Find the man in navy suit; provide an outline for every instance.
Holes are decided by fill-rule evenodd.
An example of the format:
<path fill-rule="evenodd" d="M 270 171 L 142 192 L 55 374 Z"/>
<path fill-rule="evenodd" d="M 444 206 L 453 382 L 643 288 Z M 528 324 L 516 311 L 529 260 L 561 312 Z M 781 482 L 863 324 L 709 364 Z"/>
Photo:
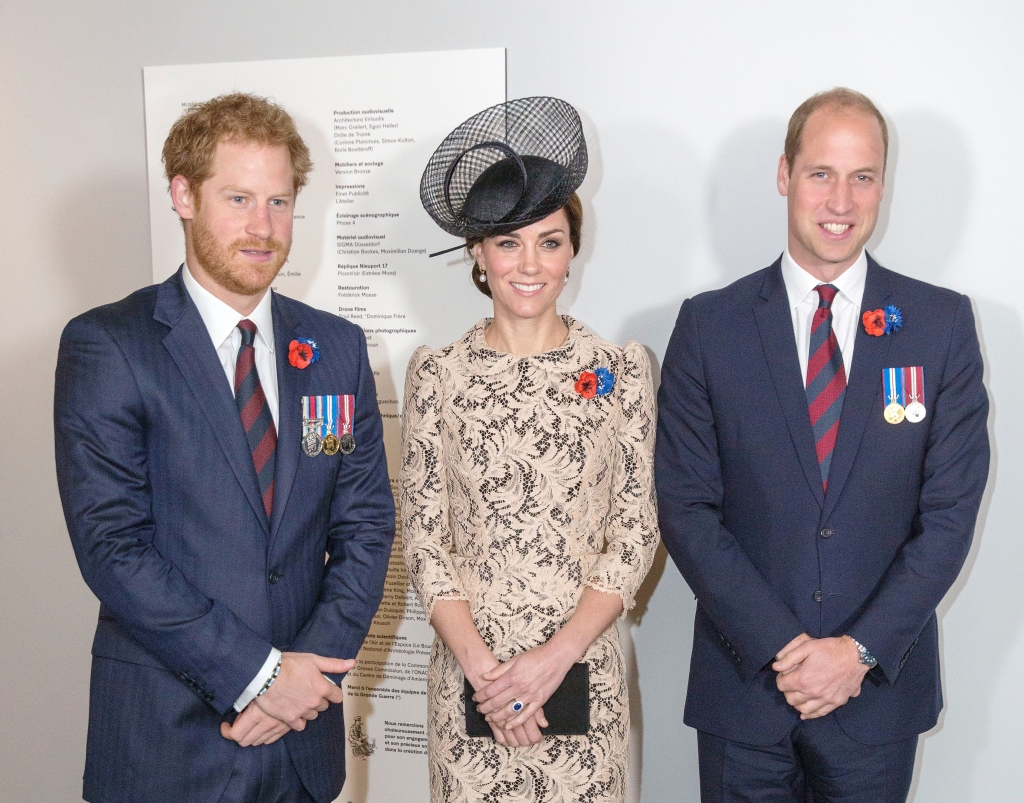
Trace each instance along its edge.
<path fill-rule="evenodd" d="M 667 549 L 698 599 L 684 722 L 697 729 L 702 801 L 824 801 L 902 803 L 910 790 L 918 735 L 934 726 L 941 707 L 936 607 L 956 578 L 967 556 L 988 471 L 987 396 L 982 383 L 983 368 L 970 302 L 962 295 L 899 275 L 878 265 L 863 249 L 875 226 L 884 186 L 887 146 L 886 121 L 867 97 L 839 88 L 813 96 L 791 118 L 777 180 L 788 206 L 788 249 L 773 265 L 723 288 L 684 301 L 663 363 L 655 469 L 661 530 Z"/>
<path fill-rule="evenodd" d="M 172 201 L 184 228 L 187 261 L 171 279 L 71 320 L 62 335 L 56 376 L 55 419 L 58 480 L 67 524 L 84 578 L 102 602 L 94 644 L 84 798 L 97 803 L 331 802 L 344 782 L 345 732 L 340 679 L 352 666 L 380 600 L 394 532 L 394 513 L 374 384 L 362 330 L 344 320 L 268 291 L 290 250 L 295 199 L 312 166 L 307 149 L 285 110 L 261 98 L 236 93 L 195 106 L 174 124 L 163 152 Z"/>

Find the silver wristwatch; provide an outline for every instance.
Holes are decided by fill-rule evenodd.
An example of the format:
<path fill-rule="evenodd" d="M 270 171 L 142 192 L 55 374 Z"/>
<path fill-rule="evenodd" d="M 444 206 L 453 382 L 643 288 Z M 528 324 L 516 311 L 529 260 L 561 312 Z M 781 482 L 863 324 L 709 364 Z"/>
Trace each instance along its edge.
<path fill-rule="evenodd" d="M 877 659 L 859 642 L 851 637 L 851 640 L 857 648 L 859 652 L 859 662 L 865 665 L 870 669 L 875 667 L 877 664 Z"/>

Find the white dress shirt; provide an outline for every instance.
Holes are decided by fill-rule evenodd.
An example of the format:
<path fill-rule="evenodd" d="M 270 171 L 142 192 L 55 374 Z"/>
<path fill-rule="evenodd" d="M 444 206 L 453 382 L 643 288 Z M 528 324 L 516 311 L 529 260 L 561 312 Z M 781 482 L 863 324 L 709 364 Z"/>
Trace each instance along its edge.
<path fill-rule="evenodd" d="M 831 305 L 833 320 L 832 324 L 843 359 L 846 376 L 849 383 L 855 341 L 860 320 L 860 313 L 866 281 L 867 261 L 865 250 L 863 248 L 856 261 L 834 281 L 830 282 L 838 291 Z M 809 357 L 811 325 L 814 314 L 818 307 L 820 298 L 815 288 L 823 283 L 796 263 L 786 248 L 782 260 L 782 272 L 790 306 L 802 376 L 806 388 Z M 861 649 L 859 642 L 853 642 Z"/>
<path fill-rule="evenodd" d="M 856 261 L 836 279 L 830 283 L 839 290 L 831 305 L 833 321 L 832 325 L 843 359 L 847 379 L 849 383 L 854 348 L 865 286 L 867 266 L 866 251 L 862 250 Z M 806 387 L 809 356 L 811 325 L 814 314 L 819 305 L 819 296 L 814 288 L 823 283 L 796 263 L 791 256 L 787 248 L 782 258 L 782 273 L 790 306 L 802 378 Z"/>
<path fill-rule="evenodd" d="M 271 297 L 271 291 L 267 292 L 250 316 L 243 316 L 200 285 L 187 267 L 181 272 L 186 289 L 197 308 L 211 338 L 233 394 L 236 359 L 243 338 L 236 324 L 247 318 L 258 326 L 254 343 L 256 368 L 276 429 L 279 418 L 279 402 Z M 241 712 L 257 694 L 272 674 L 281 655 L 279 650 L 272 648 L 262 668 L 234 703 L 235 710 Z"/>
<path fill-rule="evenodd" d="M 271 295 L 269 290 L 250 315 L 243 316 L 200 285 L 186 265 L 183 275 L 184 283 L 204 322 L 233 393 L 236 361 L 243 337 L 237 326 L 240 321 L 247 318 L 257 326 L 257 333 L 254 343 L 256 368 L 276 429 L 279 421 L 279 401 Z"/>

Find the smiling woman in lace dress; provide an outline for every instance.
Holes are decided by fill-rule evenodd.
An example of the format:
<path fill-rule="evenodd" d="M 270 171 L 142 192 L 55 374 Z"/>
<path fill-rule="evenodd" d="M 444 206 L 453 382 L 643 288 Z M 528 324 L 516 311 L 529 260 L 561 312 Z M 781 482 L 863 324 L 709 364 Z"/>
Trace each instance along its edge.
<path fill-rule="evenodd" d="M 421 188 L 425 206 L 446 231 L 466 237 L 476 286 L 493 300 L 494 316 L 476 323 L 459 341 L 436 351 L 421 346 L 410 360 L 404 396 L 401 495 L 405 561 L 427 616 L 436 631 L 428 675 L 429 760 L 432 801 L 621 801 L 624 795 L 629 727 L 627 691 L 615 620 L 633 605 L 633 596 L 650 567 L 658 541 L 653 482 L 654 401 L 647 353 L 636 342 L 620 347 L 601 340 L 555 307 L 580 242 L 583 209 L 575 192 L 586 171 L 586 150 L 575 109 L 552 98 L 527 98 L 484 111 L 450 134 L 428 165 Z M 583 661 L 589 668 L 589 729 L 582 735 L 543 735 L 549 724 L 543 708 L 575 662 Z M 469 737 L 466 731 L 466 705 L 485 713 L 494 738 Z M 464 678 L 476 694 L 464 699 Z"/>

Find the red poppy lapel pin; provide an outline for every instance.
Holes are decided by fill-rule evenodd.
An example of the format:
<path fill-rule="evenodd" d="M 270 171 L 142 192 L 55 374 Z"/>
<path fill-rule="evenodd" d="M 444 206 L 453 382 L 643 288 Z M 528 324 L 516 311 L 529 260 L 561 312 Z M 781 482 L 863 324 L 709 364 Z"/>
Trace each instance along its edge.
<path fill-rule="evenodd" d="M 586 399 L 608 395 L 614 387 L 615 381 L 614 375 L 608 368 L 599 367 L 591 371 L 582 371 L 574 386 L 576 392 L 581 396 Z"/>
<path fill-rule="evenodd" d="M 903 319 L 901 310 L 894 305 L 888 305 L 883 309 L 878 309 L 864 312 L 862 316 L 862 323 L 867 334 L 878 337 L 892 334 L 903 327 Z"/>
<path fill-rule="evenodd" d="M 290 341 L 289 348 L 288 359 L 290 364 L 294 367 L 301 370 L 306 368 L 311 364 L 317 362 L 320 358 L 320 352 L 315 340 L 304 338 L 298 338 Z"/>

